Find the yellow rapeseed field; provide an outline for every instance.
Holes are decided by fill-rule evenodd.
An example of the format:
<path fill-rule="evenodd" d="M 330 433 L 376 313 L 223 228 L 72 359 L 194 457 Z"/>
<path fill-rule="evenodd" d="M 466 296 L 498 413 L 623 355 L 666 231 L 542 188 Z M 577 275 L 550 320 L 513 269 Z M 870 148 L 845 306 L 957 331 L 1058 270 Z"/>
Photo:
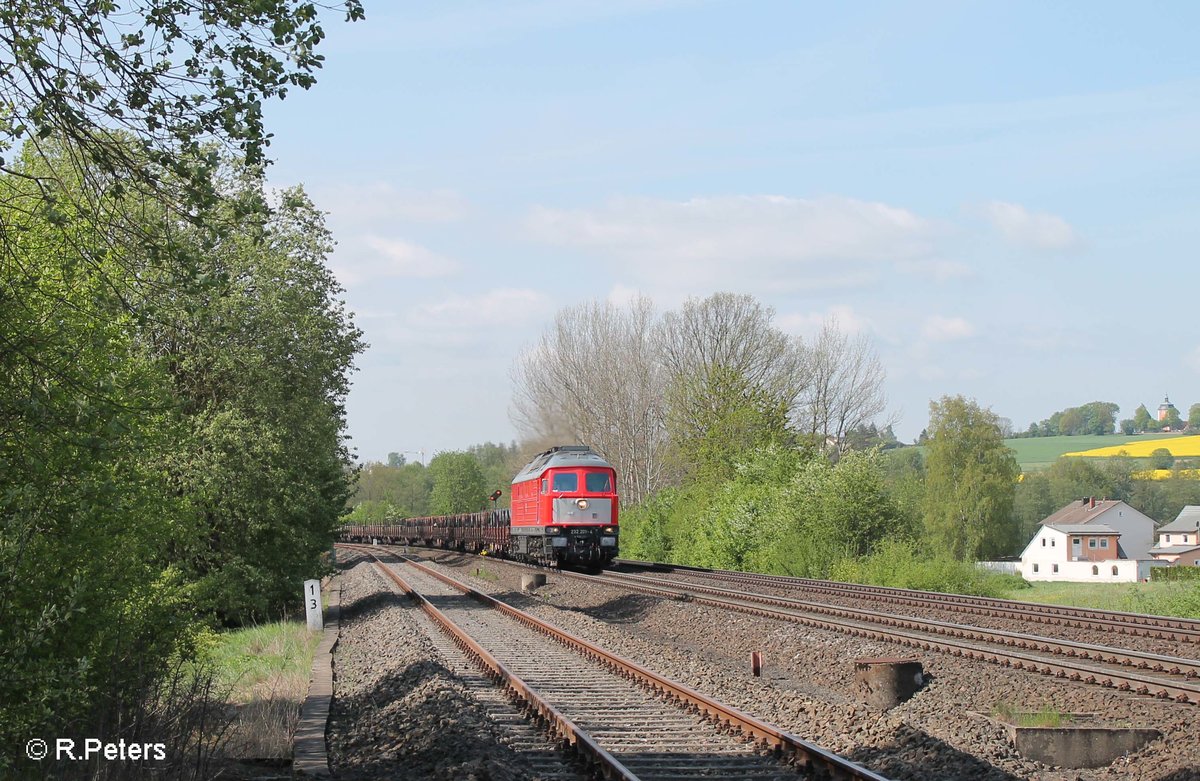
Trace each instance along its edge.
<path fill-rule="evenodd" d="M 1091 457 L 1110 457 L 1124 454 L 1133 457 L 1149 457 L 1153 451 L 1162 448 L 1169 450 L 1174 457 L 1200 457 L 1200 435 L 1173 438 L 1148 440 L 1141 442 L 1132 442 L 1120 445 L 1100 448 L 1090 450 L 1064 453 L 1068 456 Z"/>

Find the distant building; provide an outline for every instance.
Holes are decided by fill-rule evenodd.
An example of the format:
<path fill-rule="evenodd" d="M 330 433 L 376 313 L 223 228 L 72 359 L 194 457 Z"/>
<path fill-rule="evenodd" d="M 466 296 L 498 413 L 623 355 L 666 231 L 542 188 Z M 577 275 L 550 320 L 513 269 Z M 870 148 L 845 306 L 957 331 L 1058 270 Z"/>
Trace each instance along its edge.
<path fill-rule="evenodd" d="M 1160 422 L 1164 421 L 1172 409 L 1177 411 L 1173 404 L 1169 401 L 1169 397 L 1165 396 L 1162 404 L 1158 407 L 1157 416 L 1157 420 Z"/>
<path fill-rule="evenodd" d="M 1157 529 L 1157 541 L 1149 553 L 1157 560 L 1165 562 L 1173 566 L 1200 566 L 1200 506 L 1190 505 L 1184 507 L 1175 520 Z"/>
<path fill-rule="evenodd" d="M 1133 582 L 1148 579 L 1150 568 L 1156 564 L 1149 552 L 1155 525 L 1154 520 L 1121 501 L 1089 498 L 1073 502 L 1041 521 L 1040 529 L 1021 554 L 1021 575 L 1029 581 L 1118 582 Z"/>

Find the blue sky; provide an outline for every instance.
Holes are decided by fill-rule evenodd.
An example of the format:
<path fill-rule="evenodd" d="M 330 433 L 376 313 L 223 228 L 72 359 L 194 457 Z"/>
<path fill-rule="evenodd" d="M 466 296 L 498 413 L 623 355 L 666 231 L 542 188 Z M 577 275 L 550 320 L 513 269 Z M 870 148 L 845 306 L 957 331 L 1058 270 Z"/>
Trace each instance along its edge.
<path fill-rule="evenodd" d="M 360 460 L 381 460 L 391 451 L 441 451 L 512 438 L 510 369 L 519 351 L 535 343 L 560 306 L 645 293 L 662 309 L 718 291 L 748 293 L 775 308 L 781 329 L 810 337 L 827 317 L 870 336 L 887 370 L 886 392 L 900 438 L 910 442 L 927 423 L 929 401 L 951 393 L 972 397 L 1021 428 L 1058 410 L 1095 400 L 1114 401 L 1128 418 L 1140 402 L 1154 409 L 1166 392 L 1182 411 L 1200 399 L 1200 335 L 1195 314 L 1200 217 L 1200 4 L 922 2 L 834 4 L 700 0 L 535 0 L 508 2 L 367 2 L 367 21 L 346 25 L 330 14 L 318 85 L 267 108 L 276 185 L 303 184 L 324 211 L 339 243 L 331 262 L 371 347 L 360 359 L 348 405 L 349 430 Z"/>

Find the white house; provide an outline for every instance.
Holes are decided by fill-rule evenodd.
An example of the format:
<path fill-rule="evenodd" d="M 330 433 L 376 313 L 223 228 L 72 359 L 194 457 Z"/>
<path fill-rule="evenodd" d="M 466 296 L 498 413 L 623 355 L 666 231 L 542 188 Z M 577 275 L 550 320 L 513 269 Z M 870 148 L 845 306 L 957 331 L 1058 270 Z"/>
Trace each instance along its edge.
<path fill-rule="evenodd" d="M 1090 498 L 1073 502 L 1041 521 L 1041 525 L 1082 525 L 1101 524 L 1109 527 L 1120 533 L 1121 558 L 1136 559 L 1150 559 L 1149 551 L 1153 543 L 1156 524 L 1154 520 L 1122 501 L 1116 500 L 1098 500 Z"/>
<path fill-rule="evenodd" d="M 1117 582 L 1134 582 L 1147 579 L 1153 562 L 1148 552 L 1153 535 L 1154 521 L 1123 502 L 1086 499 L 1066 506 L 1042 521 L 1037 533 L 1021 554 L 1021 575 L 1029 581 Z"/>
<path fill-rule="evenodd" d="M 1157 529 L 1157 541 L 1149 552 L 1155 559 L 1177 566 L 1187 566 L 1200 565 L 1200 506 L 1189 505 L 1184 507 L 1175 520 Z"/>

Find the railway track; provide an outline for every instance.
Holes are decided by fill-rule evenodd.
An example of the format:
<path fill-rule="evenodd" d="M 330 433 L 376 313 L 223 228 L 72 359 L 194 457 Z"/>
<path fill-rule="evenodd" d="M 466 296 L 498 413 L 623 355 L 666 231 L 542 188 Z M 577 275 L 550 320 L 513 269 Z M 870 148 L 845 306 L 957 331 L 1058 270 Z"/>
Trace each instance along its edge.
<path fill-rule="evenodd" d="M 613 573 L 589 576 L 563 571 L 562 575 L 677 600 L 684 600 L 900 644 L 913 648 L 936 651 L 1052 676 L 1185 703 L 1200 705 L 1200 661 L 961 625 L 917 619 L 892 614 L 701 585 L 659 581 L 647 576 Z"/>
<path fill-rule="evenodd" d="M 852 598 L 863 598 L 899 605 L 924 607 L 1077 628 L 1093 629 L 1104 632 L 1200 644 L 1200 620 L 1064 606 L 877 586 L 769 575 L 627 560 L 618 560 L 619 565 L 641 571 L 675 573 L 698 579 L 772 586 L 782 589 Z"/>
<path fill-rule="evenodd" d="M 883 777 L 556 628 L 413 561 L 387 566 L 376 559 L 376 566 L 403 591 L 416 599 L 458 646 L 484 666 L 489 676 L 525 702 L 564 741 L 574 747 L 597 774 L 607 778 L 656 780 L 705 778 L 774 779 L 809 777 L 887 781 Z M 350 548 L 374 557 L 374 551 Z"/>

